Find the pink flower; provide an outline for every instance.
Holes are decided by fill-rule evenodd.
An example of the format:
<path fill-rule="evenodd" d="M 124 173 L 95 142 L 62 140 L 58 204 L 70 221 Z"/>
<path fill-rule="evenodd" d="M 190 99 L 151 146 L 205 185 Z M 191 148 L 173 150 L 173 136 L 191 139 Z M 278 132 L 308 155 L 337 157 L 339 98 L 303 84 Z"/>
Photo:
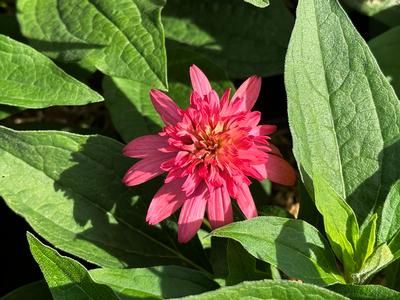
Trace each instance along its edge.
<path fill-rule="evenodd" d="M 226 90 L 220 100 L 204 74 L 197 66 L 193 65 L 190 69 L 190 76 L 193 88 L 189 108 L 183 111 L 165 94 L 154 89 L 150 93 L 152 103 L 166 125 L 162 132 L 157 135 L 142 136 L 131 141 L 123 150 L 126 156 L 142 159 L 131 167 L 124 176 L 123 182 L 129 186 L 135 186 L 167 172 L 165 183 L 155 195 L 149 207 L 146 219 L 149 224 L 156 224 L 168 217 L 182 206 L 178 223 L 178 240 L 183 243 L 189 241 L 196 233 L 200 227 L 206 210 L 212 227 L 217 228 L 233 221 L 231 198 L 235 199 L 246 218 L 257 217 L 257 211 L 249 189 L 250 182 L 249 176 L 261 181 L 267 178 L 271 181 L 285 185 L 293 185 L 296 180 L 295 170 L 283 159 L 278 149 L 269 142 L 271 134 L 277 129 L 274 125 L 259 125 L 261 112 L 250 112 L 259 94 L 262 80 L 254 75 L 244 82 L 229 101 L 230 89 Z"/>

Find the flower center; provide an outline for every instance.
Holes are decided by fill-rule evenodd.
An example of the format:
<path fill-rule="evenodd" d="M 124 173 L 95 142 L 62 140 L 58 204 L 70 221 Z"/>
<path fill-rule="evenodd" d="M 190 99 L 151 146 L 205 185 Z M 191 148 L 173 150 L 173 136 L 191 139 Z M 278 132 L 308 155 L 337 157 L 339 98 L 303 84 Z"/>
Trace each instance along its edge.
<path fill-rule="evenodd" d="M 216 126 L 212 126 L 208 125 L 203 130 L 198 133 L 198 140 L 194 143 L 196 151 L 195 155 L 199 158 L 204 160 L 205 159 L 215 158 L 218 154 L 218 151 L 222 148 L 223 144 L 223 136 L 225 128 L 220 121 Z"/>

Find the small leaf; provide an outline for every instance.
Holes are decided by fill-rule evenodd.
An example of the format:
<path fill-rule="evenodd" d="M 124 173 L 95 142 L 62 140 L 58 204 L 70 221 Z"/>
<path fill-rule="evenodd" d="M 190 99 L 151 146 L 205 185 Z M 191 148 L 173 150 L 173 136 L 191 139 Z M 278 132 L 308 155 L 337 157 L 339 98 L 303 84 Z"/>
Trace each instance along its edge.
<path fill-rule="evenodd" d="M 28 232 L 27 236 L 31 252 L 39 266 L 47 282 L 51 292 L 55 300 L 77 299 L 110 300 L 117 300 L 119 299 L 109 287 L 94 282 L 85 268 L 78 262 L 70 258 L 60 255 L 53 249 L 44 245 L 32 235 Z"/>
<path fill-rule="evenodd" d="M 334 285 L 327 288 L 346 297 L 353 300 L 391 300 L 400 299 L 400 293 L 380 285 Z"/>
<path fill-rule="evenodd" d="M 257 258 L 277 267 L 289 276 L 301 279 L 306 282 L 318 284 L 331 284 L 344 281 L 337 269 L 334 256 L 330 249 L 329 244 L 321 234 L 312 226 L 300 220 L 288 219 L 277 217 L 260 217 L 249 220 L 230 224 L 220 228 L 212 232 L 212 236 L 231 238 L 241 243 L 245 249 Z"/>
<path fill-rule="evenodd" d="M 359 227 L 354 213 L 351 208 L 335 191 L 335 190 L 324 181 L 322 176 L 316 175 L 314 179 L 315 203 L 320 213 L 322 214 L 324 222 L 325 230 L 331 245 L 336 255 L 344 265 L 345 274 L 349 274 L 353 272 L 355 267 L 355 248 L 359 238 Z"/>
<path fill-rule="evenodd" d="M 221 0 L 168 0 L 163 13 L 163 21 L 167 42 L 167 48 L 176 44 L 203 55 L 227 71 L 229 76 L 235 78 L 244 78 L 252 75 L 269 76 L 283 73 L 284 58 L 293 24 L 293 17 L 282 1 L 272 1 L 267 9 L 259 9 L 248 4 L 243 1 Z"/>
<path fill-rule="evenodd" d="M 336 300 L 349 299 L 341 295 L 320 287 L 313 285 L 289 281 L 281 281 L 263 280 L 265 281 L 245 282 L 234 286 L 221 288 L 215 291 L 209 292 L 196 296 L 191 296 L 179 299 L 196 300 L 212 300 L 216 299 L 221 300 L 261 299 L 270 300 L 313 299 Z"/>
<path fill-rule="evenodd" d="M 390 249 L 386 243 L 384 243 L 377 247 L 373 253 L 369 257 L 364 264 L 362 269 L 356 273 L 352 274 L 351 275 L 354 283 L 361 284 L 368 280 L 371 276 L 375 274 L 385 267 L 395 259 Z"/>
<path fill-rule="evenodd" d="M 376 242 L 376 232 L 377 214 L 374 214 L 370 219 L 366 225 L 362 230 L 358 241 L 356 246 L 355 257 L 358 264 L 357 269 L 361 268 L 366 260 L 372 255 Z"/>
<path fill-rule="evenodd" d="M 32 45 L 39 50 L 54 58 L 69 62 L 80 61 L 94 66 L 107 75 L 125 78 L 149 84 L 156 88 L 167 89 L 166 70 L 166 58 L 163 28 L 161 22 L 161 10 L 165 2 L 161 0 L 148 1 L 134 0 L 93 0 L 89 1 L 71 0 L 50 0 L 46 1 L 34 0 L 19 0 L 17 4 L 18 18 L 23 35 L 31 40 Z"/>
<path fill-rule="evenodd" d="M 45 281 L 36 281 L 38 282 L 31 283 L 18 288 L 15 290 L 0 298 L 0 300 L 21 300 L 32 299 L 49 300 L 53 300 L 53 299 L 50 292 L 48 287 Z"/>
<path fill-rule="evenodd" d="M 394 236 L 389 243 L 389 245 L 388 245 L 390 249 L 393 254 L 394 257 L 393 260 L 398 260 L 396 259 L 400 258 L 400 229 Z"/>
<path fill-rule="evenodd" d="M 30 108 L 42 108 L 55 105 L 82 105 L 103 100 L 101 96 L 83 84 L 67 74 L 57 66 L 48 58 L 26 45 L 0 34 L 0 104 Z"/>
<path fill-rule="evenodd" d="M 300 0 L 297 9 L 297 17 L 286 59 L 285 82 L 288 98 L 289 121 L 293 138 L 294 152 L 307 191 L 313 196 L 313 182 L 316 177 L 315 171 L 334 189 L 337 194 L 351 206 L 361 226 L 375 212 L 379 214 L 390 188 L 400 177 L 400 168 L 396 167 L 400 150 L 400 102 L 391 86 L 382 73 L 368 46 L 351 23 L 348 17 L 336 0 Z"/>
<path fill-rule="evenodd" d="M 400 96 L 400 60 L 396 58 L 400 50 L 400 26 L 397 26 L 378 36 L 368 42 L 369 47 L 377 60 L 381 69 L 383 73 L 388 79 L 391 84 L 394 88 L 397 93 L 398 97 Z"/>
<path fill-rule="evenodd" d="M 197 294 L 216 289 L 219 285 L 205 276 L 203 273 L 186 268 L 175 266 L 165 266 L 163 267 L 156 267 L 145 269 L 141 268 L 133 269 L 95 269 L 90 271 L 90 274 L 96 282 L 110 286 L 122 299 L 131 299 L 146 298 L 157 299 L 174 298 Z"/>
<path fill-rule="evenodd" d="M 244 0 L 244 1 L 249 3 L 255 6 L 262 8 L 266 7 L 270 4 L 269 0 Z"/>
<path fill-rule="evenodd" d="M 392 187 L 385 201 L 381 215 L 381 218 L 377 221 L 379 222 L 377 236 L 377 241 L 379 244 L 385 242 L 389 242 L 400 229 L 400 179 Z"/>

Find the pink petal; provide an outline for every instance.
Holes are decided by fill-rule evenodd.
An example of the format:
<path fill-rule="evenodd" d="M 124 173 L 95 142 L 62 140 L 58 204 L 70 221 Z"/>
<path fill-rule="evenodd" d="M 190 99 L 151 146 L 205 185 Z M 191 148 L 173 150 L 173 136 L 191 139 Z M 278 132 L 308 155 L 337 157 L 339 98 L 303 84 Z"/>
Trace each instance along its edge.
<path fill-rule="evenodd" d="M 179 122 L 182 118 L 180 109 L 173 100 L 166 95 L 160 91 L 152 89 L 150 92 L 150 96 L 154 107 L 159 114 L 166 125 L 174 125 Z"/>
<path fill-rule="evenodd" d="M 126 173 L 123 179 L 124 183 L 129 186 L 134 186 L 140 184 L 149 180 L 165 172 L 160 168 L 160 167 L 163 162 L 169 159 L 175 155 L 173 154 L 165 154 L 161 153 L 161 154 L 153 156 L 148 157 L 141 160 L 132 166 Z"/>
<path fill-rule="evenodd" d="M 214 188 L 214 190 L 210 191 L 210 196 L 207 203 L 207 207 L 208 217 L 211 225 L 213 229 L 217 228 L 230 223 L 233 221 L 233 216 L 231 200 L 227 189 L 225 185 Z"/>
<path fill-rule="evenodd" d="M 134 158 L 143 158 L 148 156 L 153 155 L 158 152 L 158 149 L 168 146 L 168 137 L 165 137 L 157 135 L 148 135 L 140 137 L 133 140 L 126 145 L 123 150 L 123 155 Z"/>
<path fill-rule="evenodd" d="M 190 66 L 190 77 L 194 92 L 195 90 L 199 95 L 203 96 L 208 95 L 208 94 L 212 89 L 210 84 L 207 78 L 203 72 L 195 65 Z"/>
<path fill-rule="evenodd" d="M 277 126 L 273 125 L 260 125 L 255 127 L 249 132 L 251 135 L 258 136 L 270 135 L 272 134 L 277 130 Z"/>
<path fill-rule="evenodd" d="M 238 107 L 238 111 L 250 111 L 254 105 L 259 95 L 261 87 L 261 83 L 262 81 L 260 77 L 254 76 L 252 76 L 249 78 L 241 85 L 232 98 L 232 102 L 240 101 L 241 105 Z"/>
<path fill-rule="evenodd" d="M 270 154 L 266 163 L 265 166 L 267 174 L 267 178 L 273 182 L 278 183 L 283 185 L 292 186 L 296 183 L 297 176 L 295 171 L 292 167 L 287 161 L 280 157 L 276 155 Z"/>
<path fill-rule="evenodd" d="M 196 190 L 193 194 L 191 198 L 185 200 L 181 210 L 178 222 L 178 241 L 181 243 L 186 243 L 196 234 L 202 223 L 206 206 L 208 194 L 208 191 L 205 184 L 201 184 Z"/>
<path fill-rule="evenodd" d="M 164 184 L 158 191 L 152 200 L 147 213 L 146 220 L 148 223 L 153 225 L 158 223 L 162 221 L 174 213 L 178 209 L 183 205 L 185 198 L 186 200 L 185 194 L 180 190 L 184 179 L 178 179 L 168 184 Z"/>
<path fill-rule="evenodd" d="M 242 184 L 242 185 L 238 187 L 237 192 L 236 199 L 240 209 L 246 217 L 247 219 L 251 219 L 252 218 L 257 217 L 257 210 L 255 205 L 251 194 L 249 188 L 246 184 Z"/>

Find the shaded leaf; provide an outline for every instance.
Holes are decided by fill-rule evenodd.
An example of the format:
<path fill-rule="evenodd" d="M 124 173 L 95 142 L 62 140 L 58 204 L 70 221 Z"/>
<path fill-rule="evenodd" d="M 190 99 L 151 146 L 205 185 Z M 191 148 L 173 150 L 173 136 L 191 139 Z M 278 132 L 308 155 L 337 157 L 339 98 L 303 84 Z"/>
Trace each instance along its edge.
<path fill-rule="evenodd" d="M 369 47 L 377 60 L 382 71 L 396 91 L 398 96 L 400 95 L 400 62 L 397 58 L 398 53 L 400 53 L 400 26 L 398 26 L 393 28 L 374 38 L 368 42 Z"/>
<path fill-rule="evenodd" d="M 400 179 L 392 187 L 390 191 L 384 204 L 381 216 L 378 221 L 378 226 L 377 239 L 378 245 L 386 241 L 390 241 L 400 229 Z"/>
<path fill-rule="evenodd" d="M 38 282 L 31 283 L 18 288 L 15 290 L 0 298 L 0 300 L 23 300 L 32 299 L 49 300 L 53 300 L 53 299 L 50 292 L 48 287 L 45 281 L 36 281 Z"/>
<path fill-rule="evenodd" d="M 23 35 L 30 39 L 33 46 L 51 57 L 69 62 L 80 61 L 93 66 L 108 75 L 126 78 L 150 84 L 157 88 L 167 89 L 166 70 L 166 59 L 164 37 L 160 13 L 165 2 L 161 0 L 148 1 L 138 0 L 93 0 L 89 1 L 69 0 L 49 0 L 45 1 L 37 0 L 22 0 L 17 2 L 18 18 Z"/>
<path fill-rule="evenodd" d="M 293 17 L 285 7 L 282 1 L 273 1 L 267 9 L 260 9 L 247 4 L 243 1 L 220 0 L 216 1 L 212 0 L 168 0 L 163 13 L 163 20 L 167 41 L 167 48 L 172 43 L 181 45 L 189 49 L 202 54 L 226 70 L 230 77 L 241 78 L 256 74 L 262 76 L 268 76 L 282 73 L 284 58 L 293 24 Z"/>

